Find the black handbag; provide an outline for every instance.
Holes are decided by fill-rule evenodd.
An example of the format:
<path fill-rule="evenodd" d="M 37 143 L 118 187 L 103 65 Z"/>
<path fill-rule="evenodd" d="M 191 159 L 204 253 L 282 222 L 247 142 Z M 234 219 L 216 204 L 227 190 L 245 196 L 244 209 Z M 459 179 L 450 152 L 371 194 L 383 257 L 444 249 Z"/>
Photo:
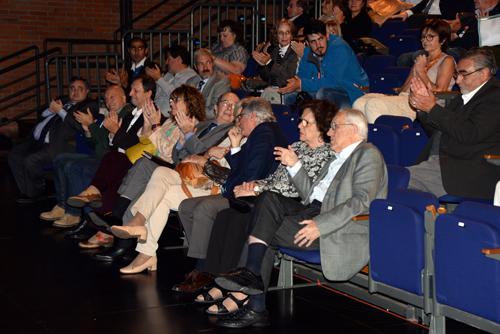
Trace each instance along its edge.
<path fill-rule="evenodd" d="M 230 169 L 225 167 L 220 166 L 218 163 L 212 160 L 208 160 L 205 164 L 203 168 L 203 172 L 208 178 L 214 182 L 219 185 L 223 185 L 226 181 L 230 173 Z"/>

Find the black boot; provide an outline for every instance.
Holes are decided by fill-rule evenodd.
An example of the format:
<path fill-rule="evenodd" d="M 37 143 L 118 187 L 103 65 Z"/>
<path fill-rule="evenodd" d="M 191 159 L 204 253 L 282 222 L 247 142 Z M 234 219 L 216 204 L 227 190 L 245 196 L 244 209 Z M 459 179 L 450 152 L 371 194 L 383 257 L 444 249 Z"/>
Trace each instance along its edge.
<path fill-rule="evenodd" d="M 96 230 L 89 225 L 88 219 L 84 219 L 76 228 L 72 230 L 65 233 L 65 237 L 71 240 L 79 241 L 83 241 L 88 239 L 93 236 L 96 232 Z"/>
<path fill-rule="evenodd" d="M 126 261 L 131 261 L 136 255 L 134 250 L 136 245 L 136 239 L 122 239 L 115 237 L 113 247 L 104 251 L 100 253 L 97 253 L 92 256 L 94 260 L 105 262 L 111 262 L 123 260 Z"/>

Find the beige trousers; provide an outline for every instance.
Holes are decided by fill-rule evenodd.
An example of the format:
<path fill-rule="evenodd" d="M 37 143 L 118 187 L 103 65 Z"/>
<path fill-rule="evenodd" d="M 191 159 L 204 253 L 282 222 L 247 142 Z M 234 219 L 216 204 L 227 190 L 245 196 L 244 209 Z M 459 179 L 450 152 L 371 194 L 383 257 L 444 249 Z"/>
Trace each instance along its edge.
<path fill-rule="evenodd" d="M 353 104 L 353 108 L 362 111 L 365 115 L 369 123 L 374 123 L 377 118 L 382 115 L 404 116 L 414 120 L 416 117 L 416 112 L 409 106 L 409 97 L 407 93 L 402 93 L 399 95 L 387 95 L 376 93 L 369 93 L 357 99 Z"/>
<path fill-rule="evenodd" d="M 139 212 L 146 218 L 146 226 L 148 233 L 146 243 L 138 243 L 136 249 L 139 252 L 149 256 L 154 256 L 158 247 L 158 241 L 167 222 L 170 210 L 177 210 L 181 201 L 188 198 L 181 186 L 181 179 L 178 173 L 174 170 L 164 167 L 157 167 L 149 181 L 144 192 L 130 209 L 132 214 L 135 215 Z M 211 189 L 188 187 L 193 197 L 210 195 Z"/>

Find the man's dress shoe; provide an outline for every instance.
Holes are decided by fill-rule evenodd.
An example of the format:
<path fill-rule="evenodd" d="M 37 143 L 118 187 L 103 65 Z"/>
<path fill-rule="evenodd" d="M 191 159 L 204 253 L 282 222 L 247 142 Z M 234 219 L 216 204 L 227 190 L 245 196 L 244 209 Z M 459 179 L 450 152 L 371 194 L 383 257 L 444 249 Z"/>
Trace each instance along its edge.
<path fill-rule="evenodd" d="M 174 285 L 172 288 L 173 291 L 185 293 L 193 293 L 198 291 L 208 285 L 213 284 L 213 279 L 215 278 L 211 274 L 194 270 L 188 274 L 185 280 L 181 283 Z"/>
<path fill-rule="evenodd" d="M 136 240 L 130 239 L 125 240 L 123 239 L 115 238 L 115 243 L 112 247 L 102 252 L 97 253 L 92 256 L 95 260 L 103 262 L 112 262 L 122 260 L 127 260 L 131 261 L 135 258 L 136 254 L 134 250 L 136 244 Z"/>
<path fill-rule="evenodd" d="M 110 214 L 103 214 L 93 211 L 87 214 L 88 219 L 92 226 L 98 230 L 99 230 L 106 233 L 111 233 L 111 226 L 117 225 L 120 226 L 123 224 L 121 219 L 118 218 Z"/>
<path fill-rule="evenodd" d="M 221 287 L 229 291 L 237 292 L 241 292 L 248 295 L 255 295 L 260 294 L 264 292 L 264 287 L 263 282 L 261 277 L 256 275 L 252 272 L 246 268 L 239 268 L 219 277 L 215 278 L 215 282 Z"/>
<path fill-rule="evenodd" d="M 84 219 L 76 228 L 72 230 L 65 233 L 65 237 L 72 240 L 79 241 L 83 241 L 88 239 L 93 236 L 96 232 L 90 225 L 87 220 L 88 219 Z"/>
<path fill-rule="evenodd" d="M 231 328 L 243 328 L 251 326 L 256 327 L 260 327 L 269 326 L 268 311 L 258 312 L 252 310 L 247 304 L 244 307 L 236 312 L 218 320 L 216 323 L 217 326 Z"/>

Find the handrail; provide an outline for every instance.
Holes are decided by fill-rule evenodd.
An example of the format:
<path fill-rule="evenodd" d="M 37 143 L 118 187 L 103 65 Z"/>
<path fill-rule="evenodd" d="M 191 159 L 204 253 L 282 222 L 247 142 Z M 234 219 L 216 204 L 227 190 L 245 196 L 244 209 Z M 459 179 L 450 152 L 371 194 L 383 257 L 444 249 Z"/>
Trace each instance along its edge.
<path fill-rule="evenodd" d="M 121 41 L 117 40 L 97 39 L 86 39 L 64 38 L 48 38 L 43 41 L 43 49 L 45 53 L 49 43 L 67 43 L 68 54 L 73 54 L 73 49 L 74 45 L 94 45 L 98 44 L 103 45 L 109 48 L 110 45 L 119 45 Z"/>

